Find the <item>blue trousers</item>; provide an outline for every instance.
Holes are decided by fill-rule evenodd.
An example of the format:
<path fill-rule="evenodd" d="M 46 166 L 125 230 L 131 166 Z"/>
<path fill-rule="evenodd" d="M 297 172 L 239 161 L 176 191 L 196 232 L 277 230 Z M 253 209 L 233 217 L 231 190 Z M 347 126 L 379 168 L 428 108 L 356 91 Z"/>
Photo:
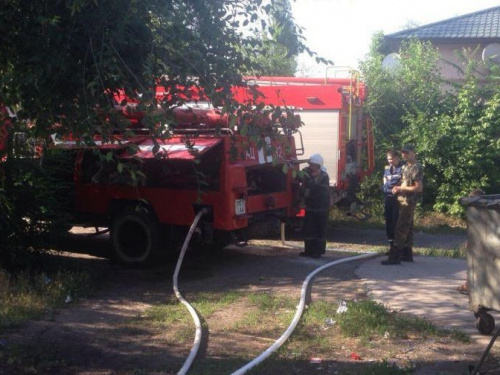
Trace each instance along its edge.
<path fill-rule="evenodd" d="M 384 213 L 386 232 L 387 239 L 392 242 L 395 238 L 395 230 L 399 215 L 399 204 L 396 196 L 390 195 L 384 195 Z"/>

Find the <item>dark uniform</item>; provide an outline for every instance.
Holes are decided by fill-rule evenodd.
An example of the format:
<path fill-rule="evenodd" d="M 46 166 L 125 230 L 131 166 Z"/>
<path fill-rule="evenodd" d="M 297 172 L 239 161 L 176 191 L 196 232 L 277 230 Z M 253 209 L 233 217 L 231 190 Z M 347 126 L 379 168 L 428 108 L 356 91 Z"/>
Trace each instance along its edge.
<path fill-rule="evenodd" d="M 413 261 L 413 228 L 415 207 L 421 196 L 421 193 L 415 193 L 403 192 L 398 195 L 399 209 L 399 218 L 395 230 L 395 241 L 394 239 L 395 256 L 404 261 Z M 416 162 L 410 166 L 405 164 L 402 169 L 402 179 L 401 186 L 414 186 L 416 181 L 423 181 L 423 167 L 418 163 Z"/>
<path fill-rule="evenodd" d="M 319 257 L 320 255 L 325 253 L 326 245 L 326 239 L 327 227 L 330 205 L 329 177 L 327 173 L 322 170 L 318 176 L 314 177 L 309 174 L 308 167 L 304 169 L 305 173 L 303 183 L 305 202 L 305 213 L 304 232 L 305 254 L 315 257 Z"/>
<path fill-rule="evenodd" d="M 394 238 L 394 233 L 399 214 L 399 206 L 397 198 L 392 192 L 393 187 L 401 184 L 401 176 L 403 163 L 401 160 L 396 167 L 389 165 L 384 168 L 384 184 L 382 188 L 384 195 L 384 214 L 387 238 L 392 245 Z"/>

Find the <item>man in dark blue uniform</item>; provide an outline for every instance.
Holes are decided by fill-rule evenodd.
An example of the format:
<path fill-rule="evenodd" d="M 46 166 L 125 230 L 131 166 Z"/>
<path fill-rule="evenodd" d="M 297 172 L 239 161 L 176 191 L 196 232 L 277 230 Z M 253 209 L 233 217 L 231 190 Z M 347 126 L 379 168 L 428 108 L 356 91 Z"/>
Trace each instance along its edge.
<path fill-rule="evenodd" d="M 386 234 L 389 244 L 390 250 L 393 246 L 395 229 L 399 214 L 399 206 L 397 197 L 392 192 L 393 187 L 401 185 L 401 173 L 403 165 L 399 154 L 396 150 L 392 149 L 386 153 L 388 164 L 384 169 L 383 179 L 384 207 L 384 216 L 385 220 Z"/>
<path fill-rule="evenodd" d="M 314 258 L 319 258 L 325 253 L 326 245 L 327 224 L 329 215 L 330 203 L 329 177 L 323 165 L 323 157 L 319 154 L 313 154 L 309 159 L 309 166 L 304 169 L 303 185 L 303 189 L 305 201 L 304 243 L 304 252 L 300 253 L 301 256 L 308 256 Z"/>

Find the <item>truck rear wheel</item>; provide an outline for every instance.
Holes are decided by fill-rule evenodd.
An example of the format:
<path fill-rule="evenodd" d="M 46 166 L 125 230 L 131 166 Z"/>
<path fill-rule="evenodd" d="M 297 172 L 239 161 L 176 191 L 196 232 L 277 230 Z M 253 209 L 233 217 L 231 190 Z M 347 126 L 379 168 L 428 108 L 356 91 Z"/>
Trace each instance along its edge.
<path fill-rule="evenodd" d="M 152 215 L 145 212 L 129 211 L 125 211 L 117 215 L 113 221 L 111 229 L 111 238 L 115 259 L 122 264 L 133 266 L 147 266 L 159 258 L 159 230 L 157 221 Z"/>

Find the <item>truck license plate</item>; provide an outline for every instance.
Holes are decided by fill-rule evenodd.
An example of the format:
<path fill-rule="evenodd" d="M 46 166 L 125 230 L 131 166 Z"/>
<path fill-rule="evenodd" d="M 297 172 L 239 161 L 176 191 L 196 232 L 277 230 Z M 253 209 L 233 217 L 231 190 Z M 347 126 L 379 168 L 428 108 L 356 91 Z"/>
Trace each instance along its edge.
<path fill-rule="evenodd" d="M 236 215 L 242 215 L 246 213 L 245 200 L 243 199 L 236 199 L 235 202 L 235 211 Z"/>

